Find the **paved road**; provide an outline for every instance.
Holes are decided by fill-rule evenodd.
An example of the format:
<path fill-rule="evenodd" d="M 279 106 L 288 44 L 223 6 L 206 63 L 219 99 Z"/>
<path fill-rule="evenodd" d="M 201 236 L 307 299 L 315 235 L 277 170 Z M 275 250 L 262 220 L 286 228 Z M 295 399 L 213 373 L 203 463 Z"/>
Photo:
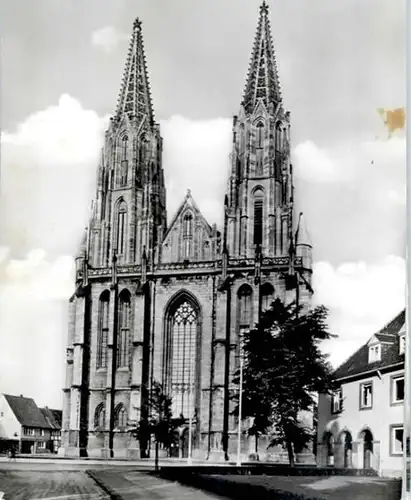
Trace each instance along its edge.
<path fill-rule="evenodd" d="M 0 490 L 3 494 L 3 500 L 107 500 L 111 497 L 104 492 L 100 488 L 85 472 L 77 471 L 35 471 L 0 470 Z"/>
<path fill-rule="evenodd" d="M 114 466 L 105 462 L 98 462 L 92 466 L 89 461 L 63 461 L 28 460 L 18 459 L 14 461 L 0 461 L 0 500 L 106 500 L 110 498 L 106 491 L 99 486 L 103 484 L 109 491 L 117 493 L 125 500 L 224 500 L 223 497 L 204 492 L 147 474 L 147 467 L 125 464 Z M 91 469 L 94 479 L 84 471 Z M 150 472 L 154 467 L 149 466 Z"/>
<path fill-rule="evenodd" d="M 182 499 L 187 500 L 228 500 L 223 497 L 179 484 L 179 483 L 166 480 L 140 472 L 132 471 L 120 473 L 118 471 L 110 470 L 100 471 L 92 471 L 93 477 L 101 484 L 108 488 L 109 492 L 114 492 L 118 494 L 125 500 L 178 500 Z"/>

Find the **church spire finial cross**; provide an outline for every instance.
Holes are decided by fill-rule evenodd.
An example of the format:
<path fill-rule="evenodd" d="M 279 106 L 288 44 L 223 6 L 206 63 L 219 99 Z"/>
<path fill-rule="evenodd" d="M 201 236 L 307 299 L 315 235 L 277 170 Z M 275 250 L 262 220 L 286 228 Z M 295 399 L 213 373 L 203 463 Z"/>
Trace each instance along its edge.
<path fill-rule="evenodd" d="M 268 12 L 268 3 L 267 5 L 266 0 L 263 0 L 263 2 L 260 7 L 260 13 L 263 14 L 267 14 Z"/>

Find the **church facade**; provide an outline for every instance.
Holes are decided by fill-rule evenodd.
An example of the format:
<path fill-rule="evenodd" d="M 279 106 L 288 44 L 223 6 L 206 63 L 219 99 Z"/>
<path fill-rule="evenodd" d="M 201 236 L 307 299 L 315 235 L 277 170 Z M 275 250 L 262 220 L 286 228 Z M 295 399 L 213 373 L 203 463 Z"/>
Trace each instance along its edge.
<path fill-rule="evenodd" d="M 162 139 L 159 126 L 154 120 L 140 20 L 134 22 L 117 108 L 107 129 L 98 170 L 97 190 L 88 227 L 76 258 L 76 291 L 69 301 L 69 326 L 66 359 L 61 453 L 73 456 L 140 457 L 139 443 L 126 431 L 130 426 L 148 417 L 148 395 L 155 381 L 172 397 L 174 415 L 192 421 L 192 456 L 204 458 L 231 457 L 237 450 L 237 423 L 232 414 L 233 377 L 239 365 L 239 343 L 241 332 L 253 326 L 275 297 L 309 306 L 311 297 L 312 249 L 302 216 L 295 217 L 293 175 L 290 157 L 290 115 L 283 106 L 266 2 L 261 6 L 246 85 L 238 115 L 233 117 L 231 165 L 224 204 L 224 227 L 219 230 L 204 218 L 189 190 L 171 222 L 167 222 L 166 191 L 162 161 Z M 181 430 L 178 455 L 187 456 L 187 423 Z M 243 452 L 248 454 L 247 441 L 244 437 Z"/>

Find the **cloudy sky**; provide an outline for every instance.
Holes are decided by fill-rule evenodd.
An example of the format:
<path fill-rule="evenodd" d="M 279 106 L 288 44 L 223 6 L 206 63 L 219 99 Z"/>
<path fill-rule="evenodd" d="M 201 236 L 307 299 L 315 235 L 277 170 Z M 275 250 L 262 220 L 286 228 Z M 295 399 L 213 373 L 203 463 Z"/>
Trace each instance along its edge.
<path fill-rule="evenodd" d="M 108 117 L 115 107 L 134 17 L 141 17 L 155 110 L 165 143 L 163 160 L 168 191 L 168 214 L 171 218 L 188 187 L 209 221 L 221 224 L 223 195 L 226 183 L 232 115 L 238 112 L 258 16 L 259 0 L 86 0 L 78 3 L 65 0 L 0 0 L 2 85 L 1 90 L 0 305 L 0 391 L 33 396 L 40 405 L 60 406 L 64 377 L 67 301 L 73 290 L 73 258 L 87 218 L 93 193 L 98 154 Z M 315 301 L 330 307 L 330 329 L 340 337 L 327 346 L 334 364 L 341 362 L 404 306 L 405 274 L 405 136 L 397 130 L 390 139 L 377 108 L 393 109 L 405 106 L 405 0 L 309 0 L 270 0 L 272 27 L 285 105 L 291 112 L 293 152 L 299 209 L 304 210 L 314 244 Z"/>

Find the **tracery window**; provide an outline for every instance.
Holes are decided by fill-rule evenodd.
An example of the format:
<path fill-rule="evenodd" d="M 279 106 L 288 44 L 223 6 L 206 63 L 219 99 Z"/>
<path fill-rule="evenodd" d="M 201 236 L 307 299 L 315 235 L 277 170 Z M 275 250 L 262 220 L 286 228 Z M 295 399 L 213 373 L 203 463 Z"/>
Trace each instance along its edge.
<path fill-rule="evenodd" d="M 256 245 L 262 243 L 263 235 L 263 209 L 264 195 L 263 190 L 259 189 L 254 192 L 254 244 Z"/>
<path fill-rule="evenodd" d="M 105 427 L 105 407 L 104 403 L 101 403 L 96 407 L 94 417 L 94 425 L 95 429 L 104 429 Z"/>
<path fill-rule="evenodd" d="M 211 254 L 210 243 L 207 241 L 206 240 L 203 244 L 203 260 L 211 260 Z"/>
<path fill-rule="evenodd" d="M 118 429 L 125 429 L 127 425 L 127 413 L 125 407 L 120 403 L 116 408 L 114 412 L 114 427 Z"/>
<path fill-rule="evenodd" d="M 126 204 L 123 200 L 118 206 L 117 223 L 117 251 L 119 255 L 124 255 L 125 251 L 125 238 L 126 224 L 127 208 Z"/>
<path fill-rule="evenodd" d="M 130 294 L 126 289 L 120 295 L 119 301 L 118 320 L 117 348 L 116 357 L 116 364 L 118 368 L 128 367 L 129 361 L 129 352 L 130 330 L 131 309 Z"/>
<path fill-rule="evenodd" d="M 127 184 L 128 164 L 127 158 L 128 154 L 128 136 L 124 135 L 122 139 L 121 148 L 121 159 L 120 180 L 120 185 L 123 186 Z"/>
<path fill-rule="evenodd" d="M 264 125 L 261 121 L 257 123 L 256 130 L 257 134 L 256 141 L 256 147 L 259 148 L 263 148 L 264 134 Z"/>
<path fill-rule="evenodd" d="M 275 143 L 275 147 L 276 151 L 280 151 L 281 149 L 281 134 L 282 136 L 281 127 L 281 123 L 278 122 L 276 125 Z"/>
<path fill-rule="evenodd" d="M 238 292 L 238 316 L 239 326 L 240 332 L 245 330 L 249 330 L 252 325 L 252 291 L 251 287 L 247 285 L 243 285 Z"/>
<path fill-rule="evenodd" d="M 274 299 L 274 290 L 273 286 L 269 283 L 266 283 L 262 285 L 261 290 L 261 311 L 263 312 L 269 309 Z"/>
<path fill-rule="evenodd" d="M 96 365 L 97 369 L 107 367 L 107 343 L 108 339 L 109 319 L 109 291 L 104 291 L 100 298 L 99 305 L 98 327 L 97 348 L 97 356 Z"/>
<path fill-rule="evenodd" d="M 263 165 L 264 151 L 263 147 L 264 141 L 264 126 L 263 122 L 258 122 L 256 129 L 256 175 L 259 176 L 263 175 Z"/>
<path fill-rule="evenodd" d="M 171 365 L 170 370 L 172 405 L 172 411 L 175 416 L 182 414 L 187 418 L 194 412 L 195 404 L 195 391 L 197 346 L 198 314 L 190 302 L 185 299 L 177 308 L 171 317 L 170 326 L 171 348 Z"/>
<path fill-rule="evenodd" d="M 183 252 L 184 258 L 190 258 L 192 250 L 193 230 L 193 217 L 191 213 L 184 215 L 183 224 Z"/>

